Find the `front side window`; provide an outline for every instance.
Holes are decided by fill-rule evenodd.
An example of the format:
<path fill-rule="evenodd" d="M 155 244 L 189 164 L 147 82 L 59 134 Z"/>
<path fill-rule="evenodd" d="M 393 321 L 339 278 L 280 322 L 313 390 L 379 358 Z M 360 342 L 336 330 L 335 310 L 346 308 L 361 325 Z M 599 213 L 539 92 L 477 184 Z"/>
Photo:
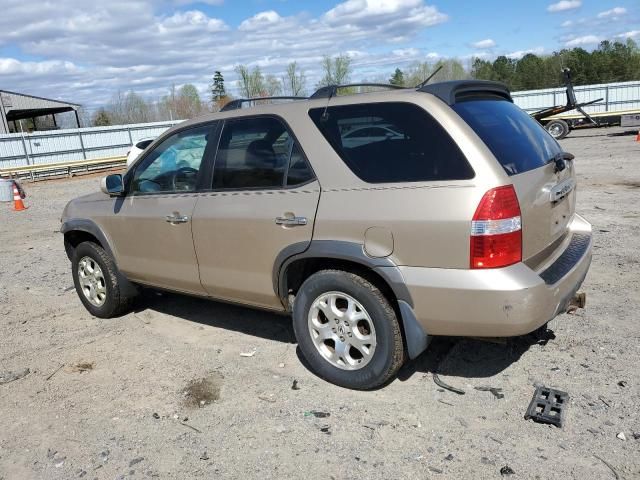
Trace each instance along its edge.
<path fill-rule="evenodd" d="M 180 192 L 190 192 L 196 189 L 198 173 L 203 159 L 209 136 L 215 126 L 209 125 L 178 132 L 165 140 L 146 156 L 135 170 L 131 188 L 133 194 Z"/>
<path fill-rule="evenodd" d="M 309 110 L 310 116 L 322 134 L 345 163 L 360 179 L 370 183 L 434 181 L 441 180 L 461 180 L 473 178 L 475 174 L 464 155 L 443 127 L 423 109 L 413 104 L 392 102 L 329 107 Z"/>
<path fill-rule="evenodd" d="M 252 189 L 261 188 L 268 189 L 296 185 L 309 181 L 313 176 L 300 148 L 280 120 L 270 117 L 257 117 L 227 121 L 223 128 L 214 165 L 213 189 Z"/>

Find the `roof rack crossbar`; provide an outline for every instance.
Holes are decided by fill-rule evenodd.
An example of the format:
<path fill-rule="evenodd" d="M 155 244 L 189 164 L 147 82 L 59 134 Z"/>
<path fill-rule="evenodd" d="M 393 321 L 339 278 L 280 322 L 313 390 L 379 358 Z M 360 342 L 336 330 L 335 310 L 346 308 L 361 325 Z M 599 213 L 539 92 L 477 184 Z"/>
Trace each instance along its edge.
<path fill-rule="evenodd" d="M 245 103 L 261 101 L 270 100 L 307 100 L 307 97 L 293 96 L 272 96 L 268 97 L 258 97 L 243 99 L 235 99 L 231 101 L 221 108 L 220 112 L 233 110 L 242 108 L 242 105 Z"/>
<path fill-rule="evenodd" d="M 334 85 L 330 85 L 321 87 L 309 97 L 309 99 L 328 98 L 336 96 L 339 89 L 357 87 L 375 87 L 393 89 L 405 89 L 405 87 L 397 85 L 390 84 L 374 83 L 354 83 L 352 84 Z"/>

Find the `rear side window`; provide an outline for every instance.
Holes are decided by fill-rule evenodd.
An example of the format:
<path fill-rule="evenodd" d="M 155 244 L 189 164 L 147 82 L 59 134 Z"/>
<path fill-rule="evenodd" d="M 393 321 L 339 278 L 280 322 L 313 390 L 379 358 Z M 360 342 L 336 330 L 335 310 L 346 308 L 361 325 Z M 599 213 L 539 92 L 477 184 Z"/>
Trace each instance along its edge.
<path fill-rule="evenodd" d="M 251 118 L 227 121 L 222 132 L 214 165 L 213 180 L 213 189 L 236 189 L 277 188 L 302 184 L 314 179 L 313 175 L 301 150 L 283 123 L 278 119 L 271 117 L 255 117 Z"/>
<path fill-rule="evenodd" d="M 329 107 L 310 110 L 310 116 L 323 135 L 349 168 L 361 179 L 369 183 L 408 182 L 446 180 L 461 180 L 473 178 L 474 172 L 461 151 L 442 126 L 425 111 L 417 106 L 406 103 L 375 103 L 367 104 Z"/>
<path fill-rule="evenodd" d="M 501 164 L 505 171 L 511 176 L 541 167 L 562 150 L 557 141 L 550 136 L 533 118 L 509 101 L 493 97 L 484 99 L 477 98 L 457 103 L 452 107 L 467 123 L 483 141 Z"/>

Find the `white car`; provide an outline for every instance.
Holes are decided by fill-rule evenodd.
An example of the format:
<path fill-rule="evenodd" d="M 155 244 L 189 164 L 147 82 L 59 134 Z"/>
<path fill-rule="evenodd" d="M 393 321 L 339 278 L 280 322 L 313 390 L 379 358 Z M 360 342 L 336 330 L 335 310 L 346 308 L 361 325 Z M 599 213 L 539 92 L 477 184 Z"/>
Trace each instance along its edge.
<path fill-rule="evenodd" d="M 150 137 L 148 138 L 143 138 L 135 142 L 132 147 L 127 154 L 127 161 L 126 163 L 128 169 L 142 152 L 146 148 L 155 140 L 155 137 Z"/>
<path fill-rule="evenodd" d="M 360 127 L 352 130 L 343 136 L 342 141 L 343 146 L 350 148 L 352 148 L 379 141 L 401 139 L 405 137 L 396 131 L 385 126 L 368 126 L 366 127 Z"/>

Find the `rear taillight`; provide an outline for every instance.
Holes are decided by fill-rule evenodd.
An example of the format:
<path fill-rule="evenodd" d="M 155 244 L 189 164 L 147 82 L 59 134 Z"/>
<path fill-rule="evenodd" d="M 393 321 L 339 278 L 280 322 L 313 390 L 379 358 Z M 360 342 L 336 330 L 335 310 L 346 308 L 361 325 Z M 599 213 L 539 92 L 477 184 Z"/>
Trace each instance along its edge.
<path fill-rule="evenodd" d="M 522 244 L 521 213 L 516 193 L 512 185 L 493 188 L 485 193 L 471 221 L 470 264 L 471 269 L 504 267 L 522 261 Z"/>

